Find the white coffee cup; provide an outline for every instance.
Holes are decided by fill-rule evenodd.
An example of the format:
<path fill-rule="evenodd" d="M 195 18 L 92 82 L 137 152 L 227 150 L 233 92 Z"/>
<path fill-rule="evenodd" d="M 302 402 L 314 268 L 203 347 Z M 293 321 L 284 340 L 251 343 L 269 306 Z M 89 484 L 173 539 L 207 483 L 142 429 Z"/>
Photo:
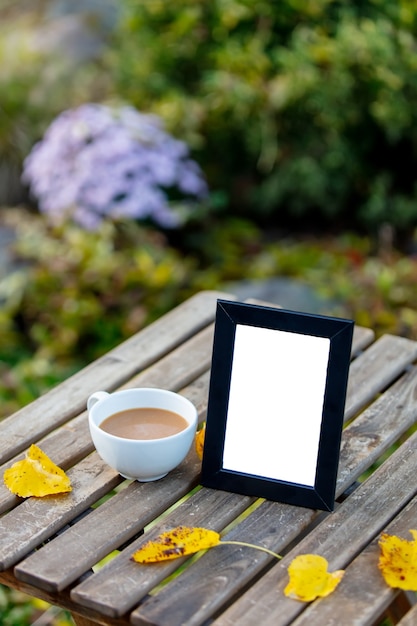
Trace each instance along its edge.
<path fill-rule="evenodd" d="M 167 390 L 152 388 L 133 388 L 109 393 L 102 391 L 95 392 L 88 398 L 87 405 L 90 432 L 95 447 L 101 458 L 124 477 L 142 482 L 147 482 L 160 479 L 177 466 L 184 460 L 193 442 L 197 426 L 198 414 L 194 405 L 185 397 L 177 393 Z M 188 425 L 178 433 L 156 439 L 130 439 L 113 435 L 100 428 L 101 423 L 107 418 L 119 412 L 133 408 L 156 408 L 171 411 L 178 414 L 185 419 Z"/>

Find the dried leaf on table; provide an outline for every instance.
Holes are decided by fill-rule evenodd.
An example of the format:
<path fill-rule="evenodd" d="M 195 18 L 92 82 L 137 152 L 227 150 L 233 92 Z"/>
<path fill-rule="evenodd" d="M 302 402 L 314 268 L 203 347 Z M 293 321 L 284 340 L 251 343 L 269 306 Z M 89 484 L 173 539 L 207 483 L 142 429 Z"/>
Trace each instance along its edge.
<path fill-rule="evenodd" d="M 21 497 L 28 497 L 33 496 L 40 497 L 68 492 L 72 490 L 69 479 L 63 470 L 56 465 L 40 448 L 32 444 L 29 449 L 24 460 L 19 461 L 14 464 L 4 472 L 4 482 L 11 492 Z"/>
<path fill-rule="evenodd" d="M 153 541 L 148 542 L 132 555 L 132 559 L 137 562 L 146 564 L 169 560 L 188 555 L 193 554 L 201 550 L 210 548 L 220 543 L 220 535 L 215 531 L 202 528 L 189 528 L 184 526 L 183 525 L 161 534 Z"/>
<path fill-rule="evenodd" d="M 391 587 L 409 591 L 417 591 L 417 530 L 409 530 L 414 540 L 408 541 L 394 535 L 382 534 L 379 543 L 381 551 L 379 562 L 379 567 L 386 583 Z"/>
<path fill-rule="evenodd" d="M 196 434 L 195 439 L 195 446 L 196 452 L 201 461 L 202 460 L 204 447 L 205 431 L 206 429 L 205 422 L 203 426 Z"/>
<path fill-rule="evenodd" d="M 304 602 L 310 602 L 319 597 L 324 597 L 332 593 L 340 582 L 344 574 L 344 570 L 339 570 L 332 573 L 328 572 L 328 563 L 326 559 L 320 555 L 306 554 L 295 557 L 288 568 L 288 572 L 290 580 L 284 591 L 286 596 Z"/>
<path fill-rule="evenodd" d="M 280 555 L 263 546 L 259 546 L 240 541 L 226 540 L 221 540 L 220 535 L 215 531 L 199 527 L 192 527 L 178 526 L 172 530 L 162 533 L 154 540 L 148 542 L 132 555 L 132 559 L 137 562 L 144 564 L 153 563 L 177 558 L 188 555 L 220 545 L 231 545 L 259 550 L 269 554 L 278 559 L 282 558 Z"/>

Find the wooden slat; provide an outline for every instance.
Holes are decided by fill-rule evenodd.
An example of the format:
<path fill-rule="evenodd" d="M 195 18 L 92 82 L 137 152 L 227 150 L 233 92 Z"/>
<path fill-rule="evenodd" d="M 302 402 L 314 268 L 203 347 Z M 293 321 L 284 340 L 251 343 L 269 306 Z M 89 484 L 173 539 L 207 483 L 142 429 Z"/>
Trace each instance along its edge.
<path fill-rule="evenodd" d="M 216 626 L 230 626 L 236 624 L 243 626 L 258 624 L 279 626 L 290 623 L 306 608 L 303 604 L 285 597 L 283 591 L 288 581 L 287 568 L 292 559 L 298 554 L 317 553 L 328 559 L 330 571 L 343 568 L 380 533 L 397 512 L 403 507 L 416 495 L 417 485 L 413 477 L 417 460 L 417 432 L 375 472 L 375 473 L 343 502 L 338 509 L 321 523 L 258 582 L 253 585 L 234 605 L 216 620 Z M 160 620 L 152 623 L 165 623 Z M 189 593 L 192 594 L 192 588 L 188 588 Z M 191 620 L 183 623 L 191 624 Z M 178 602 L 184 599 L 179 597 Z"/>
<path fill-rule="evenodd" d="M 396 379 L 417 357 L 417 342 L 405 338 L 385 335 L 380 338 L 353 362 L 350 367 L 347 400 L 345 408 L 345 420 L 349 419 L 355 415 L 365 403 L 373 400 L 375 396 Z"/>
<path fill-rule="evenodd" d="M 74 622 L 76 626 L 94 626 L 98 623 L 81 616 L 74 614 L 72 616 Z"/>
<path fill-rule="evenodd" d="M 126 382 L 130 378 L 156 361 L 214 320 L 217 298 L 226 296 L 219 292 L 201 292 L 180 305 L 155 322 L 115 348 L 41 397 L 8 418 L 1 421 L 0 464 L 4 463 L 28 447 L 34 441 L 38 440 L 49 432 L 78 414 L 84 409 L 88 396 L 98 389 L 112 390 Z M 232 295 L 227 298 L 234 299 Z"/>
<path fill-rule="evenodd" d="M 0 519 L 0 569 L 5 569 L 11 566 L 64 526 L 101 497 L 120 483 L 122 479 L 119 474 L 106 465 L 95 452 L 68 472 L 73 489 L 70 493 L 50 498 L 29 498 Z"/>
<path fill-rule="evenodd" d="M 214 324 L 210 324 L 187 341 L 160 360 L 157 364 L 150 367 L 124 384 L 121 388 L 129 388 L 138 386 L 145 387 L 161 387 L 177 391 L 185 387 L 210 368 L 214 331 Z"/>
<path fill-rule="evenodd" d="M 352 343 L 352 356 L 357 356 L 360 352 L 366 348 L 373 342 L 375 335 L 374 331 L 371 329 L 355 325 L 353 334 Z"/>
<path fill-rule="evenodd" d="M 417 422 L 417 404 L 415 400 L 417 393 L 417 366 L 413 366 L 362 413 L 344 430 L 341 444 L 339 468 L 336 491 L 338 495 L 342 493 L 367 470 L 412 426 Z"/>
<path fill-rule="evenodd" d="M 335 591 L 323 602 L 315 602 L 308 606 L 299 618 L 294 621 L 293 626 L 320 626 L 331 623 L 333 616 L 338 615 L 338 626 L 365 626 L 376 623 L 382 618 L 383 614 L 398 594 L 398 590 L 389 587 L 385 582 L 378 568 L 380 549 L 378 545 L 378 537 L 347 567 L 342 582 Z M 417 498 L 414 498 L 408 505 L 383 532 L 397 535 L 408 540 L 412 539 L 408 529 L 414 528 L 417 517 Z"/>

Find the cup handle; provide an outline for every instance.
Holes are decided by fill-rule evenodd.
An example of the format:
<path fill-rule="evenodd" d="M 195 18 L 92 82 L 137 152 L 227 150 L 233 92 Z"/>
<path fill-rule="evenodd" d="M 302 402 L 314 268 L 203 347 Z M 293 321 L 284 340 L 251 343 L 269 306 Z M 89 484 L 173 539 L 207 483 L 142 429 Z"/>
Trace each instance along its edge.
<path fill-rule="evenodd" d="M 99 401 L 109 396 L 110 395 L 108 392 L 104 391 L 98 391 L 89 396 L 89 397 L 87 401 L 87 410 L 90 411 L 93 406 Z"/>

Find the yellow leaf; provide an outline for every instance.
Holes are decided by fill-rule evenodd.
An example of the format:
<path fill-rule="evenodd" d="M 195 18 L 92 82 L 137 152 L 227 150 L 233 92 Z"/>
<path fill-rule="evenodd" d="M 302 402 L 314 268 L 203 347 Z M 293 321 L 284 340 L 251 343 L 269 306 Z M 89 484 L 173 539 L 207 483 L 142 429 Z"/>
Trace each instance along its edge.
<path fill-rule="evenodd" d="M 70 481 L 64 471 L 52 462 L 46 454 L 39 448 L 32 443 L 27 453 L 25 459 L 17 462 L 4 472 L 4 482 L 11 492 L 21 497 L 25 497 L 34 496 L 41 497 L 49 495 L 63 493 L 71 491 Z"/>
<path fill-rule="evenodd" d="M 196 452 L 201 461 L 202 460 L 203 454 L 204 445 L 205 433 L 206 428 L 204 423 L 202 428 L 196 433 L 195 440 L 195 446 Z"/>
<path fill-rule="evenodd" d="M 417 530 L 409 530 L 414 540 L 408 541 L 400 538 L 394 535 L 382 534 L 379 543 L 381 551 L 379 562 L 379 567 L 386 583 L 391 587 L 411 591 L 417 591 Z"/>
<path fill-rule="evenodd" d="M 180 526 L 161 534 L 153 541 L 148 542 L 132 555 L 133 560 L 140 563 L 151 563 L 174 559 L 187 555 L 193 554 L 201 550 L 210 548 L 220 543 L 220 535 L 214 531 L 201 528 L 191 528 Z"/>
<path fill-rule="evenodd" d="M 344 571 L 340 570 L 330 573 L 327 571 L 328 563 L 324 557 L 317 555 L 307 554 L 295 557 L 288 568 L 288 572 L 290 580 L 284 591 L 286 596 L 304 602 L 310 602 L 314 600 L 318 597 L 324 597 L 332 593 L 339 583 L 343 576 Z"/>

